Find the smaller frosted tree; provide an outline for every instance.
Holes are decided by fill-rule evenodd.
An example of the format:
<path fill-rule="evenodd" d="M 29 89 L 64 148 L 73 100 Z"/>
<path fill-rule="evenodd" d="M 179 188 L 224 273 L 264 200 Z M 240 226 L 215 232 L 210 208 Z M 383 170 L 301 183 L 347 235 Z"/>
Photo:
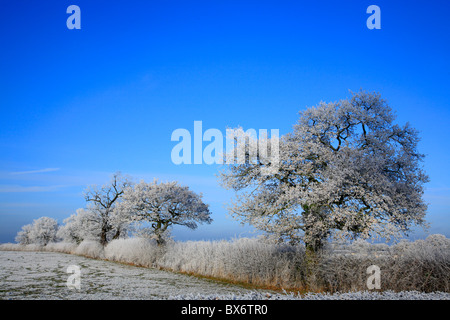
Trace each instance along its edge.
<path fill-rule="evenodd" d="M 132 185 L 132 181 L 126 177 L 122 176 L 121 172 L 116 172 L 112 177 L 109 183 L 106 184 L 101 187 L 93 186 L 88 188 L 85 192 L 85 199 L 90 205 L 88 209 L 96 215 L 100 223 L 100 229 L 99 240 L 102 245 L 106 245 L 110 240 L 119 238 L 124 232 L 122 221 L 118 219 L 116 214 L 114 213 L 115 209 L 121 198 L 125 189 Z"/>
<path fill-rule="evenodd" d="M 73 214 L 62 222 L 65 224 L 59 228 L 57 235 L 58 238 L 66 242 L 75 243 L 79 244 L 84 240 L 96 240 L 100 238 L 101 230 L 101 221 L 98 216 L 90 210 L 81 208 L 76 210 L 76 214 Z"/>
<path fill-rule="evenodd" d="M 32 243 L 30 237 L 30 233 L 32 229 L 32 224 L 27 224 L 22 227 L 21 231 L 18 232 L 15 238 L 15 241 L 20 244 L 23 245 L 27 245 Z"/>
<path fill-rule="evenodd" d="M 143 181 L 133 187 L 127 188 L 123 195 L 123 201 L 117 206 L 117 213 L 126 218 L 131 222 L 146 223 L 150 223 L 150 230 L 159 245 L 163 244 L 165 235 L 169 232 L 169 228 L 174 225 L 180 225 L 185 226 L 191 229 L 196 229 L 199 223 L 211 223 L 210 212 L 207 204 L 203 203 L 201 195 L 195 193 L 185 186 L 181 186 L 176 182 L 159 183 L 155 180 L 151 183 L 147 183 Z"/>
<path fill-rule="evenodd" d="M 26 225 L 22 227 L 22 230 L 18 232 L 15 240 L 19 243 L 24 245 L 29 244 L 36 244 L 44 246 L 48 244 L 49 242 L 53 242 L 57 239 L 56 235 L 58 230 L 58 224 L 56 220 L 48 217 L 41 217 L 41 218 L 34 220 L 33 224 Z"/>
<path fill-rule="evenodd" d="M 58 224 L 56 220 L 52 218 L 46 217 L 42 217 L 34 221 L 32 229 L 30 235 L 33 243 L 46 246 L 50 242 L 56 242 L 56 236 L 58 229 Z"/>

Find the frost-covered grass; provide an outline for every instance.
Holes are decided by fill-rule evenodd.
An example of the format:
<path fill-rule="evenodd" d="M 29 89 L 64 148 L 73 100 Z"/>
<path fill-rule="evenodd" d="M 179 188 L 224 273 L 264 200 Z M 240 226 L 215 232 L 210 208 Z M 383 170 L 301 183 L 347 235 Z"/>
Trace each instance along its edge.
<path fill-rule="evenodd" d="M 252 239 L 243 238 L 230 241 L 199 241 L 177 242 L 170 245 L 163 256 L 158 260 L 158 264 L 162 267 L 173 271 L 199 274 L 199 275 L 223 279 L 255 285 L 276 288 L 287 288 L 299 282 L 302 274 L 300 267 L 303 262 L 304 253 L 302 248 L 285 245 L 275 245 Z"/>
<path fill-rule="evenodd" d="M 4 251 L 0 253 L 0 300 L 51 300 L 55 299 L 80 300 L 124 300 L 128 299 L 139 300 L 169 299 L 169 297 L 181 294 L 196 295 L 237 295 L 246 294 L 252 291 L 241 287 L 225 284 L 151 268 L 142 268 L 74 255 L 64 254 L 53 252 L 32 252 Z M 81 271 L 80 280 L 80 289 L 69 289 L 66 284 L 69 277 L 73 273 L 67 273 L 67 268 L 72 265 L 78 265 Z"/>
<path fill-rule="evenodd" d="M 148 267 L 159 267 L 157 262 L 164 253 L 163 248 L 156 245 L 154 241 L 149 241 L 148 239 L 138 238 L 130 238 L 128 239 L 119 239 L 111 241 L 104 249 L 104 255 L 106 259 L 113 261 L 127 263 L 139 266 Z"/>
<path fill-rule="evenodd" d="M 289 293 L 279 294 L 275 294 L 253 291 L 253 292 L 241 294 L 213 295 L 191 294 L 185 294 L 173 296 L 170 296 L 169 299 L 178 300 L 450 300 L 450 293 L 440 292 L 425 293 L 416 291 L 408 291 L 396 292 L 392 291 L 376 292 L 365 291 L 341 293 L 337 292 L 332 294 L 328 293 L 307 293 L 302 295 Z"/>
<path fill-rule="evenodd" d="M 329 249 L 321 258 L 320 267 L 321 286 L 332 292 L 339 291 L 346 291 L 365 290 L 365 282 L 367 278 L 367 267 L 371 265 L 379 265 L 381 272 L 381 290 L 433 292 L 437 291 L 450 292 L 450 239 L 440 235 L 432 235 L 423 240 L 417 240 L 413 242 L 403 241 L 390 247 L 385 244 L 373 244 L 363 241 L 357 241 L 347 246 L 335 246 Z"/>
<path fill-rule="evenodd" d="M 365 241 L 356 241 L 349 245 L 333 244 L 324 249 L 316 258 L 314 263 L 306 259 L 304 247 L 269 243 L 259 239 L 244 238 L 227 241 L 204 241 L 170 242 L 162 247 L 147 239 L 135 238 L 113 240 L 104 248 L 96 242 L 84 242 L 77 246 L 72 244 L 60 243 L 49 244 L 44 247 L 33 245 L 22 246 L 13 244 L 0 245 L 0 250 L 45 251 L 70 253 L 95 258 L 201 276 L 225 281 L 231 283 L 247 284 L 255 288 L 286 290 L 292 292 L 328 292 L 332 294 L 338 292 L 367 292 L 367 268 L 372 265 L 377 265 L 381 271 L 381 292 L 450 292 L 450 239 L 440 235 L 431 235 L 427 239 L 410 242 L 405 241 L 391 246 L 384 244 L 371 244 Z"/>
<path fill-rule="evenodd" d="M 113 300 L 117 299 L 150 300 L 158 299 L 185 300 L 304 300 L 419 300 L 450 300 L 450 293 L 437 292 L 433 293 L 423 293 L 415 291 L 403 292 L 361 292 L 326 294 L 320 293 L 309 293 L 300 295 L 295 293 L 280 293 L 264 290 L 247 289 L 242 287 L 169 272 L 152 268 L 142 268 L 96 259 L 90 259 L 76 255 L 62 254 L 58 252 L 4 251 L 0 253 L 0 299 L 7 299 L 18 300 L 23 299 L 32 300 L 71 299 L 80 300 Z M 69 289 L 66 284 L 71 273 L 66 273 L 69 265 L 78 265 L 81 271 L 80 282 L 80 290 Z"/>

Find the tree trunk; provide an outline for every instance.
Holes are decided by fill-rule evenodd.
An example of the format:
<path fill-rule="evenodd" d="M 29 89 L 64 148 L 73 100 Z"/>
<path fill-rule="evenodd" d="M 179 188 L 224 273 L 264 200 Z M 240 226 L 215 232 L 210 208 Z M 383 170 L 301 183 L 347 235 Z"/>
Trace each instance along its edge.
<path fill-rule="evenodd" d="M 322 212 L 321 207 L 317 206 L 309 205 L 303 205 L 302 208 L 304 210 L 303 215 L 308 222 L 305 226 L 304 240 L 306 249 L 312 252 L 316 253 L 322 249 L 324 245 L 324 241 L 329 237 L 329 231 L 323 227 L 323 222 L 325 219 Z M 322 226 L 322 228 L 318 228 L 318 226 Z"/>
<path fill-rule="evenodd" d="M 324 246 L 324 242 L 327 238 L 327 234 L 325 234 L 314 228 L 314 226 L 310 226 L 305 229 L 305 238 L 310 240 L 305 242 L 305 267 L 306 283 L 307 289 L 316 292 L 322 290 L 322 284 L 320 272 L 320 258 L 321 250 Z"/>
<path fill-rule="evenodd" d="M 120 228 L 118 228 L 112 239 L 114 240 L 119 238 L 121 233 L 121 232 Z"/>
<path fill-rule="evenodd" d="M 306 281 L 307 290 L 315 292 L 321 291 L 322 287 L 321 282 L 320 267 L 320 253 L 312 247 L 306 247 L 305 256 L 305 271 Z"/>
<path fill-rule="evenodd" d="M 170 223 L 170 222 L 157 221 L 157 222 L 153 224 L 156 241 L 158 246 L 161 246 L 165 244 L 165 242 L 164 235 Z"/>
<path fill-rule="evenodd" d="M 158 246 L 163 246 L 165 244 L 165 240 L 163 238 L 159 233 L 156 237 L 156 242 Z"/>
<path fill-rule="evenodd" d="M 314 240 L 309 242 L 305 242 L 305 247 L 308 252 L 318 253 L 324 246 L 324 242 L 323 241 L 324 239 L 317 238 Z"/>
<path fill-rule="evenodd" d="M 107 246 L 106 245 L 108 241 L 107 240 L 107 230 L 106 226 L 103 226 L 101 230 L 100 240 L 100 244 L 103 246 Z"/>

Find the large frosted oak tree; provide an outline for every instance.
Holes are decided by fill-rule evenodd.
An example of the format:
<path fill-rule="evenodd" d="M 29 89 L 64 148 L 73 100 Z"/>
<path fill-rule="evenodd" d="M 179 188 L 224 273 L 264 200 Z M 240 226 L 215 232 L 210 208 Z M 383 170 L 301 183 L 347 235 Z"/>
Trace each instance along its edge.
<path fill-rule="evenodd" d="M 362 92 L 352 94 L 351 98 L 332 103 L 321 103 L 302 112 L 292 132 L 280 138 L 278 169 L 266 174 L 261 173 L 266 165 L 264 162 L 254 161 L 241 164 L 226 165 L 220 176 L 223 185 L 236 191 L 236 200 L 229 208 L 235 218 L 252 225 L 281 241 L 297 242 L 303 241 L 308 249 L 315 251 L 321 248 L 325 240 L 332 236 L 348 238 L 381 236 L 387 238 L 405 233 L 414 225 L 425 225 L 424 219 L 427 207 L 423 200 L 423 185 L 429 180 L 421 166 L 423 155 L 418 152 L 417 147 L 419 140 L 418 132 L 408 124 L 401 126 L 394 123 L 395 115 L 385 100 L 379 94 Z"/>
<path fill-rule="evenodd" d="M 156 180 L 150 183 L 142 181 L 132 187 L 127 188 L 123 194 L 123 200 L 118 207 L 117 210 L 122 217 L 126 217 L 129 222 L 146 223 L 150 225 L 150 230 L 152 235 L 158 244 L 162 244 L 165 242 L 164 238 L 167 234 L 173 225 L 180 225 L 185 226 L 191 229 L 196 229 L 199 223 L 211 223 L 211 213 L 207 204 L 202 201 L 202 195 L 194 192 L 186 186 L 182 186 L 175 182 L 159 182 Z"/>

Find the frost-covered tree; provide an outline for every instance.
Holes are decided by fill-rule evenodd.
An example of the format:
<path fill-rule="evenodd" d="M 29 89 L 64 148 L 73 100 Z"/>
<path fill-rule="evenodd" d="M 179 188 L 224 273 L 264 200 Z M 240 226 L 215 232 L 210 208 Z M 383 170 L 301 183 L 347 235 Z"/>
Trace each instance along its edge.
<path fill-rule="evenodd" d="M 33 222 L 32 228 L 30 232 L 30 238 L 33 243 L 41 245 L 46 245 L 50 242 L 56 242 L 56 236 L 58 229 L 58 224 L 56 220 L 52 218 L 46 217 L 41 217 Z"/>
<path fill-rule="evenodd" d="M 123 200 L 119 205 L 117 210 L 123 217 L 127 216 L 130 222 L 150 223 L 150 229 L 158 244 L 163 244 L 169 228 L 174 225 L 181 225 L 193 229 L 197 228 L 197 223 L 211 223 L 210 212 L 207 204 L 203 203 L 201 194 L 197 194 L 192 191 L 186 186 L 182 186 L 175 182 L 159 183 L 156 179 L 151 183 L 147 183 L 143 181 L 133 187 L 127 188 L 123 195 Z"/>
<path fill-rule="evenodd" d="M 32 242 L 31 243 L 30 233 L 32 228 L 32 224 L 29 224 L 22 226 L 21 230 L 18 232 L 15 238 L 15 241 L 20 244 L 23 245 L 31 244 Z"/>
<path fill-rule="evenodd" d="M 282 241 L 304 242 L 309 249 L 318 250 L 326 239 L 332 236 L 350 238 L 380 236 L 388 238 L 408 231 L 412 225 L 423 225 L 427 206 L 423 200 L 423 185 L 429 179 L 420 166 L 424 156 L 416 150 L 419 139 L 418 132 L 408 124 L 401 126 L 394 123 L 395 117 L 392 110 L 379 94 L 360 91 L 350 98 L 332 103 L 321 103 L 300 113 L 300 117 L 292 132 L 280 138 L 279 153 L 279 165 L 276 169 L 262 174 L 267 164 L 256 161 L 239 164 L 227 165 L 220 176 L 223 185 L 236 191 L 237 199 L 230 207 L 231 213 L 243 222 L 249 223 Z"/>
<path fill-rule="evenodd" d="M 85 200 L 91 205 L 87 208 L 96 215 L 99 221 L 100 225 L 99 240 L 102 245 L 106 245 L 110 240 L 119 238 L 124 230 L 124 225 L 122 220 L 118 218 L 114 211 L 114 210 L 126 188 L 132 185 L 132 182 L 126 177 L 122 176 L 120 172 L 116 172 L 112 177 L 110 182 L 100 187 L 94 186 L 88 188 L 85 192 Z"/>
<path fill-rule="evenodd" d="M 41 217 L 41 218 L 34 220 L 32 224 L 30 224 L 23 226 L 21 231 L 19 231 L 15 239 L 19 243 L 23 245 L 30 244 L 36 244 L 44 246 L 51 242 L 55 242 L 57 238 L 56 236 L 58 229 L 58 224 L 56 220 L 52 218 L 46 217 Z"/>
<path fill-rule="evenodd" d="M 101 220 L 99 216 L 92 211 L 88 209 L 81 208 L 76 210 L 76 214 L 73 214 L 62 222 L 65 223 L 59 229 L 57 235 L 58 238 L 66 242 L 76 243 L 78 244 L 85 240 L 96 240 L 100 239 L 101 231 Z"/>

